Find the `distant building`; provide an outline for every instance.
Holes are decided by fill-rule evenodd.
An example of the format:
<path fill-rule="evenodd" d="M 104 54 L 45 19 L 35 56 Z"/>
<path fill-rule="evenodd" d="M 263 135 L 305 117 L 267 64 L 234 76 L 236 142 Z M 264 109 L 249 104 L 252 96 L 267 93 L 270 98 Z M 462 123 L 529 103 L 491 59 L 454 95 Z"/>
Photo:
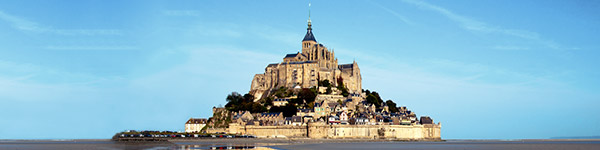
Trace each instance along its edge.
<path fill-rule="evenodd" d="M 277 112 L 279 113 L 258 113 L 254 114 L 255 118 L 261 122 L 261 125 L 281 125 L 285 123 L 285 119 L 282 112 Z"/>
<path fill-rule="evenodd" d="M 255 117 L 248 111 L 243 111 L 235 113 L 234 114 L 232 118 L 232 121 L 239 123 L 246 123 L 254 119 Z"/>
<path fill-rule="evenodd" d="M 282 62 L 270 64 L 266 66 L 264 73 L 256 74 L 253 78 L 249 93 L 255 96 L 255 102 L 266 96 L 272 91 L 281 87 L 285 87 L 290 89 L 295 88 L 305 88 L 318 87 L 319 81 L 327 80 L 333 85 L 337 85 L 338 79 L 343 79 L 343 83 L 349 91 L 349 93 L 359 93 L 362 89 L 362 79 L 359 67 L 355 61 L 348 64 L 338 64 L 338 60 L 335 56 L 334 50 L 326 47 L 322 44 L 318 43 L 312 32 L 312 25 L 309 18 L 307 32 L 301 44 L 301 51 L 292 54 L 288 54 L 284 57 Z"/>
<path fill-rule="evenodd" d="M 201 118 L 190 118 L 185 124 L 185 132 L 201 132 L 202 128 L 206 127 L 207 119 Z"/>
<path fill-rule="evenodd" d="M 420 119 L 420 124 L 434 124 L 432 119 L 428 116 L 421 116 Z"/>
<path fill-rule="evenodd" d="M 285 124 L 288 125 L 298 126 L 303 125 L 303 122 L 302 117 L 298 116 L 295 116 L 291 117 L 286 117 L 285 120 Z"/>
<path fill-rule="evenodd" d="M 346 111 L 343 111 L 339 113 L 340 118 L 339 116 L 340 122 L 342 124 L 348 124 L 348 121 L 349 119 Z"/>
<path fill-rule="evenodd" d="M 284 106 L 289 103 L 290 99 L 286 98 L 278 98 L 274 100 L 273 101 L 273 106 Z"/>
<path fill-rule="evenodd" d="M 440 139 L 440 122 L 436 125 L 430 117 L 424 116 L 418 119 L 415 113 L 411 111 L 405 106 L 387 105 L 386 101 L 376 105 L 374 102 L 364 100 L 372 93 L 379 97 L 377 93 L 362 89 L 360 69 L 355 61 L 350 64 L 339 64 L 334 52 L 316 41 L 312 32 L 310 18 L 307 33 L 302 41 L 302 50 L 295 53 L 287 54 L 281 63 L 268 64 L 263 73 L 254 75 L 249 93 L 254 97 L 254 101 L 266 107 L 269 113 L 252 113 L 248 110 L 233 112 L 229 109 L 213 107 L 213 116 L 208 124 L 205 119 L 197 119 L 191 118 L 186 124 L 186 132 L 199 132 L 205 126 L 211 127 L 205 132 L 214 133 L 226 132 L 232 134 L 242 134 L 268 138 L 286 137 L 293 138 L 297 137 L 322 138 L 354 138 L 377 139 L 389 138 L 410 139 Z M 281 111 L 281 106 L 285 106 L 286 118 Z M 311 95 L 305 94 L 305 90 L 311 90 Z M 295 114 L 288 116 L 292 110 L 296 110 Z"/>
<path fill-rule="evenodd" d="M 335 125 L 340 124 L 340 118 L 337 116 L 329 116 L 328 121 L 329 124 L 337 124 Z"/>

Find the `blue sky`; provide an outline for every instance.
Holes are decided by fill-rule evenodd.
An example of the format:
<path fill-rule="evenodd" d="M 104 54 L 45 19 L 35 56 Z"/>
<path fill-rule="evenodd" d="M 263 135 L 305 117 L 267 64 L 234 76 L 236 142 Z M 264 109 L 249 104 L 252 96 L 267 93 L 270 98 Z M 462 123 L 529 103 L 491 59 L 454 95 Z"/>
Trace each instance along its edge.
<path fill-rule="evenodd" d="M 110 138 L 114 133 L 129 129 L 162 130 L 183 130 L 183 124 L 189 117 L 210 117 L 212 107 L 224 104 L 226 95 L 234 91 L 244 93 L 248 91 L 254 74 L 263 72 L 268 63 L 280 62 L 285 54 L 299 51 L 306 27 L 308 1 L 2 1 L 0 7 L 0 139 L 55 139 Z M 358 62 L 363 76 L 363 88 L 378 91 L 384 99 L 391 99 L 400 105 L 407 106 L 419 115 L 429 115 L 437 122 L 442 122 L 442 137 L 448 139 L 506 139 L 545 138 L 563 136 L 600 136 L 600 72 L 598 68 L 600 52 L 600 1 L 549 1 L 543 0 L 521 1 L 421 1 L 415 0 L 383 1 L 353 0 L 349 1 L 312 1 L 313 32 L 318 41 L 335 51 L 340 63 Z"/>

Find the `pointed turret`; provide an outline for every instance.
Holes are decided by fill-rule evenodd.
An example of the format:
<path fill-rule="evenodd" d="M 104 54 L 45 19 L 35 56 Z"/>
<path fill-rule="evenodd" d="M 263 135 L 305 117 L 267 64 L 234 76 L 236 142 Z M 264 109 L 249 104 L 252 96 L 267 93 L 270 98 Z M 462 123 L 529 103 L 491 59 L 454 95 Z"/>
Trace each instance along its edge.
<path fill-rule="evenodd" d="M 310 18 L 310 16 L 309 14 L 308 25 L 307 32 L 303 40 L 303 42 L 306 41 L 314 41 L 316 44 L 316 40 L 312 32 L 312 26 Z"/>
<path fill-rule="evenodd" d="M 309 8 L 308 25 L 307 32 L 303 40 L 302 41 L 302 53 L 304 54 L 308 54 L 309 52 L 309 51 L 313 45 L 317 44 L 316 38 L 314 36 L 312 32 L 312 23 L 310 17 L 310 5 L 309 3 Z M 309 58 L 312 58 L 312 56 L 309 56 Z"/>

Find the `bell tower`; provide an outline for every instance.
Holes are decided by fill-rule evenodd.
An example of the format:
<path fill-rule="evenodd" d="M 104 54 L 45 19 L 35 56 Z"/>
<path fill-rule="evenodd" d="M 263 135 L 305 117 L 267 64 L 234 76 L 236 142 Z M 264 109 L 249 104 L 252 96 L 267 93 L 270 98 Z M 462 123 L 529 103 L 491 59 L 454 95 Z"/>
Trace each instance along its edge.
<path fill-rule="evenodd" d="M 302 41 L 302 53 L 304 54 L 308 54 L 312 53 L 310 51 L 315 44 L 317 44 L 317 42 L 312 32 L 312 25 L 310 17 L 310 2 L 309 4 L 309 8 L 308 25 L 307 32 L 303 40 Z"/>

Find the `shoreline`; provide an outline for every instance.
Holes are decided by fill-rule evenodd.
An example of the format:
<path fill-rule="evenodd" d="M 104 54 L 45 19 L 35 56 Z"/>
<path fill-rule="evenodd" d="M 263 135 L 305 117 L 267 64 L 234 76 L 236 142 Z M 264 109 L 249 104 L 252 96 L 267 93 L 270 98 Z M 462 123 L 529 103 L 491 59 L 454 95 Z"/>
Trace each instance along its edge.
<path fill-rule="evenodd" d="M 175 139 L 163 142 L 120 142 L 109 139 L 59 139 L 55 140 L 45 139 L 40 140 L 26 139 L 0 140 L 0 149 L 16 149 L 49 150 L 76 149 L 216 149 L 237 147 L 246 148 L 254 148 L 268 150 L 284 149 L 297 150 L 328 149 L 334 150 L 337 149 L 343 150 L 354 149 L 371 149 L 375 147 L 379 149 L 404 149 L 408 150 L 417 149 L 433 149 L 444 150 L 449 149 L 480 150 L 517 149 L 550 150 L 577 149 L 596 149 L 600 144 L 600 139 L 532 139 L 510 140 L 478 140 L 474 139 L 464 140 L 447 140 L 434 142 L 430 141 L 404 141 L 382 140 L 348 139 L 310 139 L 306 138 L 298 139 L 272 139 L 257 138 L 253 139 Z"/>
<path fill-rule="evenodd" d="M 0 145 L 5 144 L 22 144 L 42 142 L 43 143 L 64 143 L 81 144 L 89 142 L 105 142 L 110 143 L 133 144 L 163 144 L 194 143 L 236 144 L 258 144 L 262 143 L 281 144 L 299 144 L 338 143 L 450 143 L 471 142 L 475 143 L 486 142 L 501 142 L 512 143 L 535 142 L 600 142 L 600 139 L 452 139 L 430 140 L 401 140 L 379 139 L 320 139 L 298 138 L 254 138 L 234 139 L 236 138 L 228 139 L 205 138 L 201 139 L 169 139 L 165 141 L 115 141 L 111 139 L 0 139 Z"/>
<path fill-rule="evenodd" d="M 445 140 L 400 140 L 378 139 L 320 139 L 298 138 L 278 138 L 280 139 L 272 138 L 255 138 L 251 139 L 169 139 L 168 142 L 200 142 L 223 143 L 351 143 L 374 142 L 445 142 Z"/>
<path fill-rule="evenodd" d="M 548 141 L 579 141 L 583 142 L 590 141 L 600 141 L 600 139 L 458 139 L 424 140 L 405 140 L 383 139 L 321 139 L 299 138 L 233 138 L 229 139 L 225 138 L 202 138 L 200 139 L 168 139 L 169 142 L 233 142 L 241 141 L 256 142 L 283 142 L 287 143 L 292 142 L 319 143 L 342 142 L 525 142 Z M 111 139 L 0 139 L 0 143 L 15 142 L 99 142 L 103 141 L 110 142 L 118 142 Z"/>

